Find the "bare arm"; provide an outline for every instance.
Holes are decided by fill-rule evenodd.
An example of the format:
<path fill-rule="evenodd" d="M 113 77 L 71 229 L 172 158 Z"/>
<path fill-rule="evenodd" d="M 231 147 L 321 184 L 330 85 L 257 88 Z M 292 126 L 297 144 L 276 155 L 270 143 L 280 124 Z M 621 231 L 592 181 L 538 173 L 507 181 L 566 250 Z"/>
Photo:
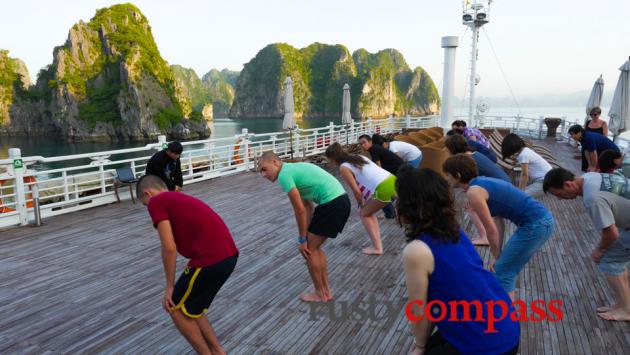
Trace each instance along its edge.
<path fill-rule="evenodd" d="M 351 170 L 345 167 L 340 167 L 340 173 L 345 182 L 347 183 L 351 190 L 356 200 L 359 205 L 363 205 L 363 198 L 360 190 L 358 186 L 355 178 Z"/>
<path fill-rule="evenodd" d="M 525 164 L 521 164 L 522 171 L 521 172 L 519 183 L 519 189 L 524 190 L 527 185 L 529 176 L 528 177 L 529 164 L 527 163 L 523 163 Z"/>
<path fill-rule="evenodd" d="M 303 237 L 307 236 L 308 222 L 308 217 L 307 210 L 300 195 L 298 190 L 294 187 L 289 191 L 288 195 L 294 210 L 296 220 L 298 227 L 299 232 L 299 236 Z"/>
<path fill-rule="evenodd" d="M 434 260 L 433 255 L 427 245 L 420 241 L 411 241 L 405 248 L 403 254 L 406 283 L 408 294 L 408 298 L 410 302 L 421 301 L 421 305 L 426 305 L 429 283 L 428 279 L 434 268 Z M 430 336 L 432 331 L 433 325 L 423 313 L 424 306 L 419 310 L 417 306 L 412 308 L 413 315 L 417 317 L 423 317 L 419 320 L 410 320 L 412 327 L 415 343 L 422 351 Z"/>
<path fill-rule="evenodd" d="M 157 227 L 161 242 L 161 251 L 166 281 L 166 287 L 173 287 L 175 282 L 176 262 L 176 247 L 170 222 L 168 220 L 164 220 L 159 222 Z"/>
<path fill-rule="evenodd" d="M 608 136 L 609 131 L 608 129 L 608 125 L 606 121 L 603 121 L 602 127 L 603 131 L 603 134 L 604 136 Z"/>
<path fill-rule="evenodd" d="M 161 242 L 161 251 L 165 277 L 166 285 L 162 303 L 162 306 L 165 311 L 170 313 L 176 306 L 172 299 L 172 295 L 175 281 L 176 263 L 176 245 L 174 239 L 171 225 L 168 220 L 163 220 L 158 223 L 157 227 Z"/>
<path fill-rule="evenodd" d="M 471 187 L 467 193 L 471 210 L 475 212 L 479 217 L 486 230 L 487 236 L 492 254 L 495 259 L 498 259 L 501 249 L 499 234 L 499 231 L 492 217 L 487 204 L 488 194 L 485 189 L 478 187 Z"/>
<path fill-rule="evenodd" d="M 601 238 L 597 248 L 603 251 L 607 250 L 619 237 L 619 232 L 615 224 L 601 230 Z"/>

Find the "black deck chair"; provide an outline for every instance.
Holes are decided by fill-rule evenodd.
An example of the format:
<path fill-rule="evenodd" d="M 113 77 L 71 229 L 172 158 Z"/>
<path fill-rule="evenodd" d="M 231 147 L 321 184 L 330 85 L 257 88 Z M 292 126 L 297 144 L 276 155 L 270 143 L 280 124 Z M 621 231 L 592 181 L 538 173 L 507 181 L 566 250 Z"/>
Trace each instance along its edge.
<path fill-rule="evenodd" d="M 116 197 L 118 202 L 120 202 L 120 196 L 119 198 L 118 188 L 124 186 L 128 186 L 130 193 L 132 201 L 135 205 L 135 200 L 133 192 L 133 185 L 139 180 L 135 176 L 133 170 L 129 167 L 122 168 L 117 168 L 116 170 L 117 176 L 114 182 L 114 189 Z"/>

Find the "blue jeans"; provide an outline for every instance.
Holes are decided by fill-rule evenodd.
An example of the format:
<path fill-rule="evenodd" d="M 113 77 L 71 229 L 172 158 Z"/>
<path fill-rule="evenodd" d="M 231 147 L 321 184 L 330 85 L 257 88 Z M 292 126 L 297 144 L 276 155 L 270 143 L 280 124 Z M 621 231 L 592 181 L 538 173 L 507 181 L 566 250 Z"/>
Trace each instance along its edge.
<path fill-rule="evenodd" d="M 495 264 L 495 275 L 499 282 L 506 292 L 514 291 L 517 277 L 520 272 L 535 253 L 539 250 L 552 234 L 555 228 L 555 221 L 549 211 L 546 215 L 536 221 L 527 223 L 518 227 L 514 234 L 509 239 Z"/>
<path fill-rule="evenodd" d="M 389 219 L 395 218 L 396 214 L 395 213 L 395 209 L 392 203 L 387 204 L 382 210 L 383 211 L 386 218 Z"/>
<path fill-rule="evenodd" d="M 407 162 L 408 164 L 417 169 L 418 169 L 422 160 L 423 156 L 421 154 L 419 157 L 413 160 Z"/>

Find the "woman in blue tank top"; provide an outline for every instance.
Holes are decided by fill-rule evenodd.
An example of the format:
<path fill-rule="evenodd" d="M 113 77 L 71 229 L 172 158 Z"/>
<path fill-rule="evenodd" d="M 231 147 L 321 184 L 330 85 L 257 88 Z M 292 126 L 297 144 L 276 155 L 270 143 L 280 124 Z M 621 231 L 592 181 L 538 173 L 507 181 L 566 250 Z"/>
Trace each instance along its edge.
<path fill-rule="evenodd" d="M 509 315 L 495 322 L 490 321 L 495 314 L 502 314 L 501 308 L 511 314 L 515 311 L 510 298 L 493 275 L 483 267 L 483 263 L 469 239 L 457 223 L 452 194 L 446 180 L 437 173 L 429 169 L 418 170 L 405 167 L 399 171 L 396 187 L 398 196 L 397 208 L 401 222 L 405 224 L 408 241 L 403 253 L 406 281 L 410 303 L 407 307 L 407 316 L 413 326 L 414 344 L 410 354 L 516 354 L 519 345 L 520 327 L 518 320 L 512 320 Z M 432 333 L 434 325 L 438 331 Z"/>
<path fill-rule="evenodd" d="M 529 260 L 543 245 L 549 239 L 555 228 L 555 222 L 551 214 L 541 203 L 511 184 L 495 178 L 478 176 L 476 162 L 468 156 L 460 154 L 448 158 L 444 163 L 443 169 L 450 184 L 455 187 L 461 187 L 466 191 L 471 209 L 478 215 L 486 230 L 492 257 L 489 264 L 489 269 L 495 272 L 496 277 L 513 300 L 515 296 L 515 288 L 517 276 Z M 497 216 L 509 220 L 518 227 L 503 248 L 503 226 L 497 227 L 492 217 Z"/>

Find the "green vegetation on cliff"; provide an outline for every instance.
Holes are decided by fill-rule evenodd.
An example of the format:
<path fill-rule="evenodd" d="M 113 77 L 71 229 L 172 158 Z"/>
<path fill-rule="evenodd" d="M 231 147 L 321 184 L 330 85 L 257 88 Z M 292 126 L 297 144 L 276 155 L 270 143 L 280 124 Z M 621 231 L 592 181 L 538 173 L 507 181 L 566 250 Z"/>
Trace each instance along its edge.
<path fill-rule="evenodd" d="M 436 110 L 440 106 L 436 88 L 428 74 L 419 67 L 412 71 L 401 53 L 393 49 L 386 49 L 373 54 L 363 49 L 357 50 L 351 55 L 347 48 L 342 45 L 331 45 L 315 43 L 299 50 L 285 43 L 266 45 L 244 68 L 237 83 L 235 100 L 230 114 L 237 117 L 282 116 L 282 95 L 284 91 L 284 81 L 287 75 L 292 78 L 296 114 L 311 117 L 333 117 L 340 116 L 342 109 L 342 96 L 343 84 L 348 83 L 351 87 L 353 117 L 383 117 L 389 114 L 401 115 L 405 114 L 422 115 Z"/>
<path fill-rule="evenodd" d="M 226 116 L 228 113 L 234 98 L 234 86 L 240 73 L 235 71 L 230 71 L 226 69 L 220 71 L 213 69 L 204 75 L 201 80 L 193 69 L 185 68 L 179 65 L 172 65 L 171 67 L 177 82 L 182 88 L 182 90 L 189 99 L 192 105 L 193 113 L 191 113 L 191 120 L 193 117 L 200 117 L 203 107 L 207 104 L 213 104 L 213 111 L 215 116 Z"/>
<path fill-rule="evenodd" d="M 140 103 L 129 97 L 130 85 L 142 90 L 142 83 L 147 80 L 155 80 L 167 98 L 167 102 L 155 102 L 156 107 L 152 109 L 154 121 L 163 129 L 178 123 L 181 118 L 189 111 L 189 103 L 179 94 L 175 85 L 175 78 L 171 69 L 161 56 L 153 37 L 148 21 L 138 8 L 131 4 L 122 4 L 97 10 L 95 16 L 87 23 L 80 22 L 72 27 L 68 40 L 64 45 L 55 49 L 55 62 L 40 76 L 50 78 L 45 81 L 49 91 L 62 87 L 70 93 L 78 102 L 78 118 L 89 123 L 92 127 L 98 122 L 110 123 L 116 126 L 123 122 L 120 101 L 123 100 L 125 104 L 138 106 Z M 138 111 L 147 107 L 136 107 Z M 163 119 L 168 116 L 168 120 Z"/>

